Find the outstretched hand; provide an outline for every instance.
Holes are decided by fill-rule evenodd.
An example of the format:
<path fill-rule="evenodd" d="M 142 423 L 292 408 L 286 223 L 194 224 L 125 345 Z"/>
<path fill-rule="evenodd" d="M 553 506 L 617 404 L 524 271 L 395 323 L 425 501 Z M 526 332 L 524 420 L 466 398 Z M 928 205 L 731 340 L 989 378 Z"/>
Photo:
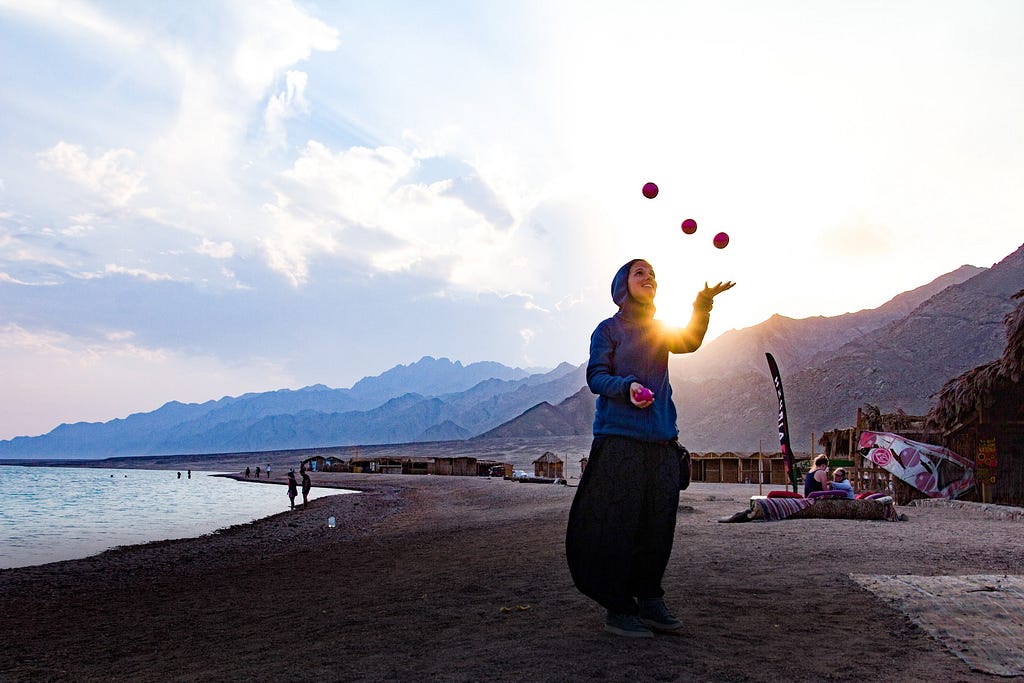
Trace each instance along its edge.
<path fill-rule="evenodd" d="M 714 286 L 709 286 L 706 281 L 704 288 L 700 293 L 699 296 L 705 297 L 712 300 L 717 295 L 734 287 L 736 283 L 731 281 L 726 282 L 719 282 Z"/>

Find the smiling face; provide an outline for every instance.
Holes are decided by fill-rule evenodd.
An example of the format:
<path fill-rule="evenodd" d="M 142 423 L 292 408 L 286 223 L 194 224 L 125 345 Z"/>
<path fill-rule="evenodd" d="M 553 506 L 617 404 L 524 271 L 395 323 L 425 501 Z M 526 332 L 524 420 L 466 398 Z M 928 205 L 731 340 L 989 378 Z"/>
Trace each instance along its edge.
<path fill-rule="evenodd" d="M 636 300 L 642 303 L 649 303 L 653 302 L 657 289 L 657 284 L 653 267 L 647 262 L 643 260 L 638 260 L 631 265 L 628 278 L 627 285 L 629 294 Z"/>

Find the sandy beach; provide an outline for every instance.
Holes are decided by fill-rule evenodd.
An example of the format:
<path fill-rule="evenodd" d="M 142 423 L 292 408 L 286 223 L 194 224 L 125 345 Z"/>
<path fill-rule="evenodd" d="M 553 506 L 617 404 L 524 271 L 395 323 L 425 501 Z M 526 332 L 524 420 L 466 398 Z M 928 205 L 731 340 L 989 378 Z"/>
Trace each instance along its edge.
<path fill-rule="evenodd" d="M 768 523 L 720 524 L 716 520 L 744 508 L 757 485 L 694 484 L 682 494 L 674 552 L 665 580 L 667 599 L 686 626 L 681 633 L 638 642 L 603 633 L 603 612 L 574 589 L 564 562 L 564 531 L 574 488 L 485 478 L 317 473 L 315 484 L 358 489 L 360 494 L 319 498 L 303 508 L 198 538 L 118 548 L 90 558 L 0 572 L 0 681 L 526 681 L 638 680 L 643 681 L 818 681 L 822 680 L 955 681 L 993 680 L 997 677 L 974 668 L 904 613 L 860 585 L 854 576 L 911 576 L 1018 575 L 1024 565 L 1023 520 L 974 507 L 901 507 L 909 521 L 795 520 Z"/>

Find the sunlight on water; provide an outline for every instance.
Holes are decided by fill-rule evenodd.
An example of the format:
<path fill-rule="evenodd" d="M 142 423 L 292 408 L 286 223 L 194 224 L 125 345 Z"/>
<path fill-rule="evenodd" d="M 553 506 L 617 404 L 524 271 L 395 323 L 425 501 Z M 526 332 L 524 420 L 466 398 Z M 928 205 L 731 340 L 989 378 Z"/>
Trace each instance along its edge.
<path fill-rule="evenodd" d="M 179 480 L 176 471 L 124 469 L 62 468 L 0 466 L 0 569 L 85 557 L 115 546 L 198 536 L 232 525 L 248 522 L 288 510 L 286 486 L 246 483 L 193 471 L 191 480 L 183 469 Z M 344 491 L 313 487 L 310 500 Z"/>

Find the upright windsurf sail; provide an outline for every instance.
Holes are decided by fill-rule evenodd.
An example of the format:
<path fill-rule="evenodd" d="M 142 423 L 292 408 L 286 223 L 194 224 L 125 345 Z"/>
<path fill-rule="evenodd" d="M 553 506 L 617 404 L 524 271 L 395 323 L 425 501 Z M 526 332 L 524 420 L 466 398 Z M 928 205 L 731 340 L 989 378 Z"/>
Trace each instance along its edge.
<path fill-rule="evenodd" d="M 782 382 L 777 363 L 771 353 L 765 353 L 777 394 L 779 406 L 778 411 L 778 434 L 786 472 L 793 486 L 793 491 L 799 491 L 794 457 L 790 444 L 788 424 Z"/>

